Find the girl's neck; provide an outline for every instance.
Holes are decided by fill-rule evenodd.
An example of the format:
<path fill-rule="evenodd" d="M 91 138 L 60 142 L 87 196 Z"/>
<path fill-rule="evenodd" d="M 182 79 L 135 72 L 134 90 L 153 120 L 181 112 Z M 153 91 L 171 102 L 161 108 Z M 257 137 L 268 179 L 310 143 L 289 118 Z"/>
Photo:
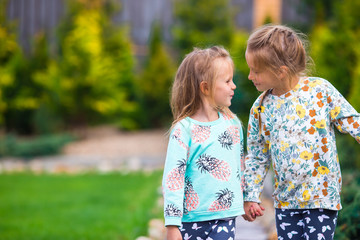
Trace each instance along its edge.
<path fill-rule="evenodd" d="M 294 89 L 295 87 L 298 83 L 300 78 L 297 76 L 294 77 L 289 79 L 283 80 L 282 84 L 279 87 L 273 88 L 271 92 L 273 95 L 280 96 Z"/>
<path fill-rule="evenodd" d="M 200 122 L 211 122 L 216 120 L 219 119 L 218 111 L 213 107 L 209 104 L 202 104 L 202 106 L 190 117 L 193 119 Z"/>

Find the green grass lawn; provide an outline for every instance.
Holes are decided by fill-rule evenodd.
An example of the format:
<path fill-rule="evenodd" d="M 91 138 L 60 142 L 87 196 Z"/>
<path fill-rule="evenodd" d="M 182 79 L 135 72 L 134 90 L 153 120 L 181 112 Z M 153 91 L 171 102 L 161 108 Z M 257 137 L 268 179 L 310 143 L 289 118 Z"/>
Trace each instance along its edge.
<path fill-rule="evenodd" d="M 36 175 L 28 173 L 24 174 L 0 174 L 0 240 L 39 240 L 43 239 L 52 240 L 77 239 L 132 240 L 141 235 L 146 235 L 148 222 L 152 218 L 161 216 L 161 209 L 155 205 L 159 196 L 158 189 L 161 183 L 161 172 L 155 172 L 150 174 L 140 173 L 122 174 L 118 173 L 106 174 L 62 175 Z"/>

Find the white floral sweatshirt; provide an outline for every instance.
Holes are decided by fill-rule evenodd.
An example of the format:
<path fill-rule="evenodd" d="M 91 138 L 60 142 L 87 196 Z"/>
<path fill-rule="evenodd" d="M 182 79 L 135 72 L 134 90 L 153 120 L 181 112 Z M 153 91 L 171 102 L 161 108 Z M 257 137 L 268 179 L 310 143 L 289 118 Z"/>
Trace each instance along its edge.
<path fill-rule="evenodd" d="M 177 123 L 172 130 L 170 135 L 163 177 L 164 210 L 165 226 L 171 225 L 180 226 L 182 222 L 194 222 L 228 218 L 237 216 L 244 213 L 243 206 L 243 193 L 242 188 L 244 151 L 243 150 L 243 135 L 241 123 L 236 116 L 230 116 L 219 113 L 219 119 L 211 122 L 198 122 L 188 117 Z"/>
<path fill-rule="evenodd" d="M 310 77 L 308 78 L 301 78 L 296 88 L 281 96 L 275 96 L 270 93 L 265 96 L 259 108 L 259 104 L 262 94 L 255 102 L 250 113 L 247 138 L 248 154 L 246 158 L 245 183 L 245 201 L 251 201 L 260 202 L 259 196 L 262 190 L 264 177 L 272 163 L 275 174 L 275 189 L 273 195 L 276 208 L 297 209 L 305 209 L 322 208 L 334 210 L 341 209 L 340 197 L 341 185 L 341 174 L 335 139 L 334 126 L 342 133 L 350 133 L 360 144 L 360 115 L 329 82 L 320 78 Z M 261 130 L 259 134 L 259 113 L 260 114 Z"/>

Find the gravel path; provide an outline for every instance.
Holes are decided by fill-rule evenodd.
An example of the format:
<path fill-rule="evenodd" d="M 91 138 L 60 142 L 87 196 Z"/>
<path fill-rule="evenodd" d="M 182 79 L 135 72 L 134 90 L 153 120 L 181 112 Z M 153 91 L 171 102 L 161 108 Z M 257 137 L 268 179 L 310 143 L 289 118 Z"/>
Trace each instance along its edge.
<path fill-rule="evenodd" d="M 98 171 L 102 172 L 117 171 L 127 171 L 148 170 L 161 169 L 164 164 L 168 138 L 166 134 L 166 130 L 156 130 L 136 132 L 122 132 L 110 127 L 99 127 L 94 129 L 82 130 L 73 133 L 81 138 L 81 140 L 66 145 L 60 155 L 33 158 L 25 161 L 19 158 L 2 158 L 0 162 L 0 172 L 30 170 L 39 173 L 43 172 L 54 173 L 76 173 L 88 171 Z"/>

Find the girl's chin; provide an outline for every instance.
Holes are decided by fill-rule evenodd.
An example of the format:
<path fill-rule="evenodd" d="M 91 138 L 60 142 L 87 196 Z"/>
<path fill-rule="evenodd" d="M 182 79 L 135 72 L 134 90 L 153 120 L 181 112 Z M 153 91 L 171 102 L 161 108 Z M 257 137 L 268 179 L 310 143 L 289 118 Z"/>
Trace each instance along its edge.
<path fill-rule="evenodd" d="M 259 92 L 263 92 L 267 90 L 268 90 L 268 88 L 264 88 L 260 86 L 255 86 L 256 88 Z"/>

